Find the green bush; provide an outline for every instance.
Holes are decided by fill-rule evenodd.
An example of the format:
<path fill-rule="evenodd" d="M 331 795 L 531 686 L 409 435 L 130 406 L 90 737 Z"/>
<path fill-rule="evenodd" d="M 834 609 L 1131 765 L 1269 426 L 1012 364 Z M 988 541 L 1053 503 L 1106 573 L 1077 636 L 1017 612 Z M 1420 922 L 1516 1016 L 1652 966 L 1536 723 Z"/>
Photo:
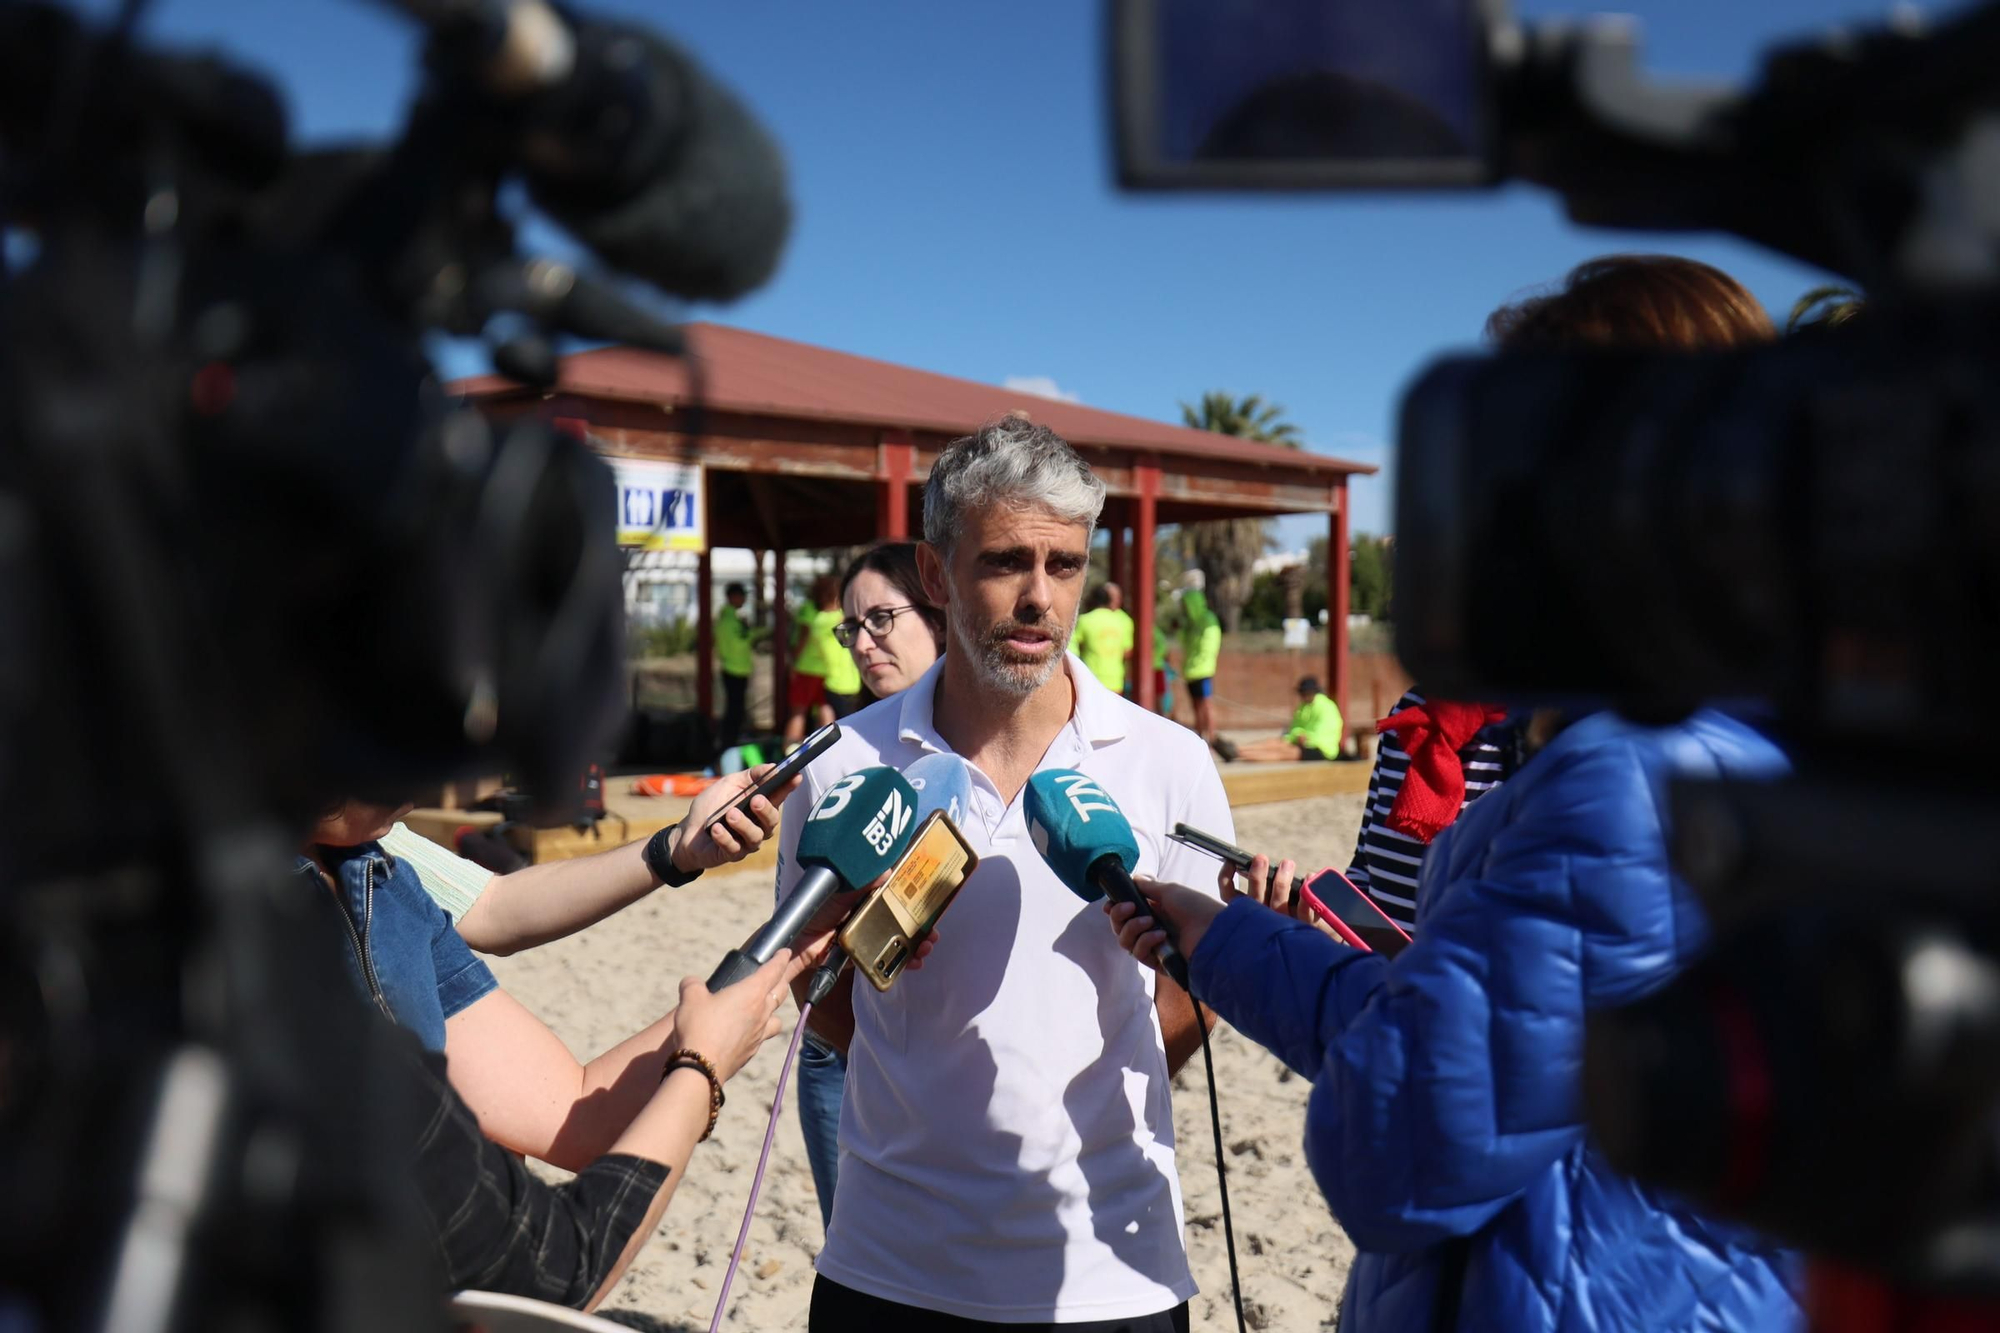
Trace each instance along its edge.
<path fill-rule="evenodd" d="M 637 659 L 672 657 L 692 653 L 697 643 L 697 628 L 693 620 L 675 620 L 662 625 L 650 626 L 633 626 L 628 628 L 628 656 Z"/>

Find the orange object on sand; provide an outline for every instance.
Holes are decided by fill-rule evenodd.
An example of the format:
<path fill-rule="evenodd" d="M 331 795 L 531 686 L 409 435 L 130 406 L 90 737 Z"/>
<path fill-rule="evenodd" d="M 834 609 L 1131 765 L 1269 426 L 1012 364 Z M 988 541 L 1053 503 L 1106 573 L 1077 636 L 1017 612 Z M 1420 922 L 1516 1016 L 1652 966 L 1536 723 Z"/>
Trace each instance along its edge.
<path fill-rule="evenodd" d="M 662 797 L 670 795 L 681 797 L 691 797 L 703 791 L 717 779 L 699 774 L 654 774 L 634 778 L 629 791 L 634 795 L 652 797 Z"/>

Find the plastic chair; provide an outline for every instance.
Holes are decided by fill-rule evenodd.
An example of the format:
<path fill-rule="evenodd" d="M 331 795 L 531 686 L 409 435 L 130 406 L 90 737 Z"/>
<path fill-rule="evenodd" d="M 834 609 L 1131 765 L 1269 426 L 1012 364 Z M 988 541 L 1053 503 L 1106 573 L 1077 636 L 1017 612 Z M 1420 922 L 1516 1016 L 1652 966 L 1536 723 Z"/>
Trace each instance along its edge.
<path fill-rule="evenodd" d="M 478 1330 L 482 1333 L 555 1333 L 562 1330 L 590 1333 L 633 1333 L 630 1327 L 566 1307 L 517 1296 L 481 1291 L 461 1291 L 452 1298 L 449 1308 L 454 1330 Z"/>

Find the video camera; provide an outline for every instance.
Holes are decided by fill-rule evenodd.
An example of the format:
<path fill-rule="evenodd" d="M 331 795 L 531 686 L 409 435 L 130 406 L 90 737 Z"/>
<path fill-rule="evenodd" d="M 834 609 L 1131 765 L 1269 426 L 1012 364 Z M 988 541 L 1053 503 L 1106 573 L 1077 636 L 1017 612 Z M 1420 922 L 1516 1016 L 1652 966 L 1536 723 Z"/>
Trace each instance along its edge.
<path fill-rule="evenodd" d="M 139 0 L 103 29 L 42 0 L 0 0 L 0 837 L 0 1316 L 30 1313 L 37 1328 L 407 1328 L 440 1317 L 424 1241 L 402 1227 L 412 1127 L 394 1122 L 398 1071 L 338 972 L 320 902 L 292 881 L 294 853 L 327 804 L 505 767 L 542 792 L 570 790 L 622 714 L 623 612 L 611 477 L 585 446 L 533 417 L 496 424 L 447 396 L 424 350 L 428 335 L 487 335 L 497 370 L 534 385 L 554 386 L 556 338 L 571 335 L 682 353 L 678 331 L 618 287 L 568 265 L 517 255 L 507 191 L 516 186 L 608 264 L 680 297 L 729 298 L 759 285 L 775 266 L 790 220 L 778 150 L 747 112 L 667 41 L 532 0 L 394 0 L 424 32 L 425 79 L 400 138 L 388 145 L 297 152 L 273 87 L 215 57 L 153 50 L 138 41 Z"/>
<path fill-rule="evenodd" d="M 1525 28 L 1488 0 L 1271 0 L 1218 7 L 1201 0 L 1119 0 L 1112 8 L 1118 163 L 1126 186 L 1162 189 L 1468 188 L 1521 179 L 1555 190 L 1575 221 L 1612 227 L 1728 231 L 1847 277 L 1868 292 L 1861 317 L 1756 350 L 1700 355 L 1520 352 L 1440 360 L 1406 394 L 1399 435 L 1397 651 L 1415 678 L 1438 696 L 1619 708 L 1640 719 L 1673 720 L 1704 700 L 1766 709 L 1797 759 L 1796 777 L 1767 785 L 1683 783 L 1673 793 L 1676 862 L 1707 904 L 1719 937 L 1710 959 L 1656 997 L 1592 1020 L 1587 1109 L 1600 1146 L 1624 1169 L 1830 1257 L 1930 1290 L 2000 1292 L 2000 897 L 2000 796 L 1989 761 L 1988 683 L 2000 654 L 2000 300 L 2000 5 L 1775 50 L 1746 90 L 1660 86 L 1640 76 L 1634 29 L 1615 20 Z"/>

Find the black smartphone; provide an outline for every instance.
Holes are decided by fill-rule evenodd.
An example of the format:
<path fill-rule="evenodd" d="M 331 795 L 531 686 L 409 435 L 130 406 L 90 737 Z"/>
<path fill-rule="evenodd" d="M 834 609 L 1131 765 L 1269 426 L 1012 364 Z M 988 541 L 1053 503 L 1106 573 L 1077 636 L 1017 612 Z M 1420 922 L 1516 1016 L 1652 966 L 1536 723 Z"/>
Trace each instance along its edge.
<path fill-rule="evenodd" d="M 1177 823 L 1172 834 L 1173 839 L 1225 862 L 1240 871 L 1247 872 L 1254 858 L 1252 854 L 1239 847 L 1184 823 Z M 1276 882 L 1275 862 L 1267 877 L 1267 890 Z M 1307 883 L 1301 877 L 1294 882 L 1294 894 Z"/>
<path fill-rule="evenodd" d="M 1302 903 L 1350 945 L 1393 957 L 1410 941 L 1376 904 L 1336 870 L 1330 868 L 1310 877 L 1295 877 L 1292 886 L 1292 901 Z M 1240 871 L 1247 871 L 1254 857 L 1244 849 L 1183 823 L 1175 825 L 1173 839 L 1222 860 Z M 1275 865 L 1267 876 L 1266 891 L 1276 882 Z"/>
<path fill-rule="evenodd" d="M 781 761 L 766 777 L 708 821 L 706 828 L 723 819 L 732 811 L 744 808 L 759 795 L 769 797 L 798 775 L 817 757 L 840 739 L 841 731 L 838 722 L 830 723 L 807 736 L 793 753 Z"/>

